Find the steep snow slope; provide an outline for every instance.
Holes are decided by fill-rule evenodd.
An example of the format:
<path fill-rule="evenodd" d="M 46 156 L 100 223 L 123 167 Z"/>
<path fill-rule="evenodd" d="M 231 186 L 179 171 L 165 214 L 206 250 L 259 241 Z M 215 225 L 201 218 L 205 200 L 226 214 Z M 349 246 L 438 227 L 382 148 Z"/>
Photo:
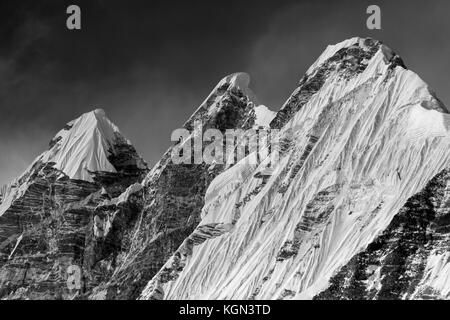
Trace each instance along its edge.
<path fill-rule="evenodd" d="M 108 150 L 113 143 L 115 135 L 119 133 L 118 128 L 107 119 L 103 110 L 98 109 L 94 111 L 84 114 L 77 119 L 67 124 L 69 130 L 63 129 L 54 138 L 55 143 L 51 149 L 43 154 L 41 158 L 43 162 L 54 162 L 54 167 L 72 179 L 84 180 L 93 182 L 93 180 L 89 171 L 93 172 L 97 171 L 116 172 L 115 168 L 108 160 Z"/>
<path fill-rule="evenodd" d="M 360 253 L 356 255 L 331 278 L 329 287 L 318 295 L 314 299 L 450 299 L 449 271 L 450 266 L 448 256 L 450 233 L 450 170 L 445 169 L 431 180 L 424 189 L 410 198 L 397 214 L 386 229 Z"/>
<path fill-rule="evenodd" d="M 200 224 L 148 284 L 140 299 L 271 299 L 310 298 L 327 288 L 330 278 L 345 264 L 368 245 L 386 228 L 408 199 L 422 189 L 437 174 L 450 164 L 449 114 L 446 109 L 416 74 L 406 69 L 401 59 L 391 50 L 379 42 L 370 39 L 352 38 L 334 46 L 329 46 L 307 72 L 290 98 L 271 122 L 271 128 L 280 128 L 281 154 L 279 161 L 269 175 L 255 174 L 265 170 L 269 163 L 269 158 L 253 168 L 247 164 L 236 165 L 215 178 L 208 190 Z M 429 263 L 433 265 L 445 258 L 438 256 Z M 427 266 L 430 277 L 438 272 Z"/>

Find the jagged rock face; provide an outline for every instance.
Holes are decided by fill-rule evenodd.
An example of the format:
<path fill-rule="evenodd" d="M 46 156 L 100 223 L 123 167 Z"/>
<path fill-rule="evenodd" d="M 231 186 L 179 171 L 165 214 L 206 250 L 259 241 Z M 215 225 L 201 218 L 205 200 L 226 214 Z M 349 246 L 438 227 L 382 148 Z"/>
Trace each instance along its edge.
<path fill-rule="evenodd" d="M 273 299 L 312 298 L 327 288 L 331 277 L 343 266 L 375 240 L 378 235 L 385 230 L 410 197 L 422 190 L 432 178 L 447 167 L 450 162 L 449 116 L 447 110 L 417 75 L 406 69 L 400 58 L 380 42 L 369 39 L 353 38 L 328 48 L 310 68 L 291 97 L 271 122 L 271 127 L 281 129 L 279 136 L 281 153 L 279 161 L 268 176 L 261 175 L 271 161 L 267 159 L 256 166 L 241 164 L 227 170 L 214 179 L 207 191 L 200 224 L 148 284 L 140 299 Z"/>
<path fill-rule="evenodd" d="M 450 289 L 448 281 L 448 257 L 450 232 L 450 194 L 449 190 L 450 180 L 450 174 L 448 170 L 444 170 L 432 179 L 423 190 L 410 198 L 393 219 L 388 228 L 361 252 L 355 256 L 331 278 L 329 287 L 314 298 L 316 299 L 448 299 L 450 295 Z"/>
<path fill-rule="evenodd" d="M 97 288 L 89 298 L 94 299 L 134 299 L 138 297 L 147 283 L 159 270 L 186 238 L 188 238 L 200 221 L 200 214 L 205 202 L 205 196 L 206 190 L 211 181 L 224 169 L 224 165 L 220 164 L 211 165 L 201 164 L 174 164 L 171 157 L 172 146 L 156 165 L 143 182 L 145 203 L 144 209 L 137 218 L 138 222 L 130 233 L 127 239 L 132 244 L 126 255 L 120 257 L 118 262 L 119 266 L 110 280 Z M 249 80 L 245 74 L 236 74 L 225 78 L 220 82 L 206 100 L 183 126 L 191 132 L 194 132 L 196 121 L 201 121 L 203 131 L 209 128 L 215 128 L 224 131 L 228 129 L 250 129 L 255 123 L 255 106 L 251 98 L 251 93 L 247 87 Z"/>
<path fill-rule="evenodd" d="M 126 190 L 129 185 L 143 179 L 147 172 L 145 163 L 137 154 L 135 150 L 120 134 L 101 111 L 95 110 L 68 124 L 50 143 L 50 149 L 42 154 L 21 177 L 8 186 L 1 204 L 0 227 L 0 298 L 13 299 L 65 299 L 72 298 L 82 292 L 67 286 L 69 266 L 83 267 L 85 291 L 97 283 L 100 276 L 102 280 L 109 274 L 102 265 L 113 264 L 114 257 L 121 251 L 121 235 L 117 235 L 116 229 L 120 228 L 120 220 L 130 221 L 137 210 L 134 198 L 139 189 L 116 206 L 116 214 L 112 222 L 110 236 L 104 239 L 95 235 L 93 224 L 103 202 Z M 79 158 L 91 160 L 78 162 Z M 74 143 L 70 137 L 78 137 Z"/>

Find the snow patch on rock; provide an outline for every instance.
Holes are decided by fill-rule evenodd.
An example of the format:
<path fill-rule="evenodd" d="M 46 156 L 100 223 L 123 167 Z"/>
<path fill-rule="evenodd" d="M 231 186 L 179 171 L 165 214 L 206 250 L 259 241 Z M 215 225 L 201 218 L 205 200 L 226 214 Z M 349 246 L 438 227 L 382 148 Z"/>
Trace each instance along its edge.
<path fill-rule="evenodd" d="M 276 112 L 270 110 L 264 105 L 260 105 L 256 107 L 255 108 L 256 117 L 255 124 L 256 126 L 269 127 L 270 127 L 270 122 L 272 121 L 276 114 Z"/>

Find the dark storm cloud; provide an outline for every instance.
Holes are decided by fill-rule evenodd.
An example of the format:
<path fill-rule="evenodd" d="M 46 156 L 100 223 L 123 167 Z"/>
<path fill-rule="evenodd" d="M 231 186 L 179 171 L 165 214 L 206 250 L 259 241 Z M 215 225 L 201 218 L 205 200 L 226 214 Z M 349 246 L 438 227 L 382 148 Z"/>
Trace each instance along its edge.
<path fill-rule="evenodd" d="M 445 102 L 450 102 L 448 90 L 450 66 L 448 60 L 450 45 L 448 38 L 450 23 L 447 18 L 450 8 L 448 1 L 376 1 L 382 8 L 382 30 L 369 32 L 365 27 L 367 1 L 275 1 L 263 3 L 259 1 L 59 1 L 22 1 L 3 1 L 0 5 L 0 184 L 19 174 L 45 148 L 48 141 L 66 122 L 91 109 L 101 106 L 151 164 L 157 161 L 168 145 L 171 131 L 182 124 L 223 76 L 238 71 L 248 71 L 252 78 L 252 87 L 263 103 L 276 110 L 284 102 L 303 73 L 327 45 L 356 35 L 377 37 L 395 49 L 404 59 L 408 66 L 422 76 Z M 78 4 L 82 10 L 82 31 L 70 31 L 65 28 L 66 8 L 70 4 Z"/>

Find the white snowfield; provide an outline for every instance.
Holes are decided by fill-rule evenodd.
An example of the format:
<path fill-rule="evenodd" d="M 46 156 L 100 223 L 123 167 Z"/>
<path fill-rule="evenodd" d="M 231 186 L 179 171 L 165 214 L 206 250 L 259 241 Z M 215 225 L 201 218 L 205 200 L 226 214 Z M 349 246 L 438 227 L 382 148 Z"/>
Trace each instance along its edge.
<path fill-rule="evenodd" d="M 254 174 L 265 170 L 269 161 L 263 161 L 258 167 L 240 166 L 230 168 L 215 179 L 209 187 L 200 225 L 224 224 L 235 223 L 229 231 L 193 246 L 192 252 L 180 255 L 183 270 L 170 280 L 159 277 L 164 270 L 171 269 L 174 259 L 170 259 L 142 292 L 141 299 L 150 299 L 158 292 L 165 299 L 309 299 L 327 288 L 330 277 L 353 256 L 365 248 L 386 228 L 407 199 L 422 189 L 430 179 L 450 164 L 450 116 L 417 75 L 398 66 L 389 71 L 387 61 L 392 52 L 383 45 L 372 58 L 363 72 L 346 79 L 335 72 L 330 73 L 323 85 L 280 131 L 280 140 L 290 142 L 289 150 L 280 156 L 280 161 L 265 182 Z M 434 288 L 448 298 L 450 290 L 449 261 L 447 254 L 440 254 L 428 262 L 426 273 Z M 329 46 L 307 72 L 312 76 L 324 62 L 341 48 L 364 43 L 363 39 L 353 38 L 334 46 Z"/>
<path fill-rule="evenodd" d="M 66 128 L 57 133 L 53 139 L 56 143 L 48 150 L 36 158 L 28 169 L 14 182 L 9 187 L 0 206 L 0 216 L 8 209 L 14 200 L 18 198 L 27 190 L 29 183 L 28 179 L 19 185 L 18 182 L 29 176 L 36 164 L 40 162 L 45 163 L 54 163 L 53 167 L 61 172 L 61 177 L 66 176 L 72 179 L 81 180 L 93 182 L 90 172 L 100 171 L 109 172 L 116 172 L 115 168 L 108 160 L 109 151 L 112 147 L 117 135 L 120 135 L 119 129 L 106 117 L 105 113 L 101 108 L 84 114 L 78 118 L 68 123 Z"/>

